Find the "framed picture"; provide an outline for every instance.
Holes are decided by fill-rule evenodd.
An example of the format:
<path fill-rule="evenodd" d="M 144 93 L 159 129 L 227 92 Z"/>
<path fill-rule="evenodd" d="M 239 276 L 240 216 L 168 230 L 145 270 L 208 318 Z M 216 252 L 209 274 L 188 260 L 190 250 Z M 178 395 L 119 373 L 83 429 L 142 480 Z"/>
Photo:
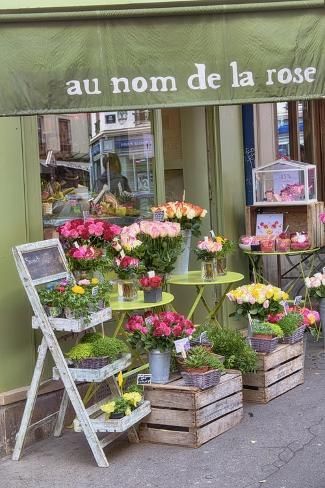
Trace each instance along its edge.
<path fill-rule="evenodd" d="M 263 237 L 270 237 L 270 238 L 279 236 L 279 234 L 283 232 L 283 222 L 284 218 L 283 214 L 257 214 L 256 225 L 256 236 Z"/>

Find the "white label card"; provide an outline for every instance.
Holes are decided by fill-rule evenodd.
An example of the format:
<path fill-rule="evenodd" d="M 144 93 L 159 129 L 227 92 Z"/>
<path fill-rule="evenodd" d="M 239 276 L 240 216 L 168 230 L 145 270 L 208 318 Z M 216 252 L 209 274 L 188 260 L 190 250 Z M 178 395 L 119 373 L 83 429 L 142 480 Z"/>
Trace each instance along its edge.
<path fill-rule="evenodd" d="M 137 385 L 147 385 L 152 383 L 152 374 L 138 374 L 137 377 Z"/>
<path fill-rule="evenodd" d="M 148 271 L 148 277 L 151 278 L 155 277 L 155 271 Z"/>
<path fill-rule="evenodd" d="M 300 305 L 301 301 L 302 303 L 303 297 L 301 296 L 296 296 L 294 300 L 294 305 L 296 306 Z"/>
<path fill-rule="evenodd" d="M 121 250 L 120 254 L 121 258 L 124 258 L 125 257 L 125 253 L 124 250 Z"/>
<path fill-rule="evenodd" d="M 186 357 L 186 351 L 190 349 L 190 343 L 188 338 L 184 338 L 174 341 L 175 346 L 176 350 L 177 353 L 181 353 L 183 357 Z"/>
<path fill-rule="evenodd" d="M 92 288 L 92 296 L 96 296 L 98 294 L 99 288 L 100 287 L 96 286 Z"/>
<path fill-rule="evenodd" d="M 210 230 L 210 234 L 213 240 L 214 238 L 215 240 L 215 232 L 212 230 Z"/>
<path fill-rule="evenodd" d="M 288 309 L 289 307 L 287 301 L 281 301 L 280 303 L 283 307 L 285 315 L 289 314 L 288 313 Z"/>

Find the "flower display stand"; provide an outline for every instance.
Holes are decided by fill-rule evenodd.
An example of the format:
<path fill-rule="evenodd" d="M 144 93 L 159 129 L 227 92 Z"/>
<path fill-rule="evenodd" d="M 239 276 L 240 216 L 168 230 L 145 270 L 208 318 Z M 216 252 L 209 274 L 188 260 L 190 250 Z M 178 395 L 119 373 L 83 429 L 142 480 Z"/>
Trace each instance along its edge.
<path fill-rule="evenodd" d="M 304 343 L 301 341 L 294 344 L 284 344 L 278 345 L 272 353 L 257 353 L 258 359 L 256 373 L 243 373 L 243 395 L 244 401 L 265 404 L 277 397 L 289 391 L 304 382 Z"/>
<path fill-rule="evenodd" d="M 103 449 L 120 435 L 122 431 L 128 430 L 129 439 L 138 442 L 138 435 L 133 425 L 150 412 L 150 403 L 146 402 L 133 412 L 130 417 L 122 419 L 116 424 L 101 418 L 100 429 L 93 419 L 98 415 L 100 407 L 107 399 L 86 409 L 76 385 L 77 381 L 101 382 L 105 380 L 109 387 L 111 394 L 117 396 L 121 395 L 114 374 L 128 367 L 130 363 L 130 355 L 126 355 L 114 363 L 98 370 L 83 370 L 69 367 L 55 334 L 56 330 L 78 333 L 84 330 L 95 327 L 111 317 L 111 308 L 92 314 L 90 322 L 82 320 L 56 319 L 48 317 L 40 301 L 36 286 L 49 284 L 64 279 L 68 279 L 70 275 L 63 249 L 58 239 L 53 239 L 14 247 L 13 252 L 18 272 L 34 312 L 33 327 L 39 328 L 43 336 L 41 343 L 38 350 L 38 355 L 25 407 L 12 458 L 16 461 L 20 459 L 28 431 L 33 428 L 31 421 L 47 353 L 51 353 L 55 364 L 54 377 L 62 380 L 64 387 L 64 392 L 54 432 L 54 436 L 60 436 L 63 430 L 65 414 L 70 400 L 76 415 L 76 423 L 83 432 L 99 467 L 108 467 L 108 461 Z M 104 438 L 99 439 L 96 432 L 109 432 Z"/>
<path fill-rule="evenodd" d="M 184 380 L 180 379 L 165 385 L 155 384 L 145 386 L 145 398 L 151 402 L 151 412 L 144 422 L 140 424 L 140 441 L 176 445 L 196 448 L 232 428 L 240 422 L 243 415 L 242 392 L 242 375 L 239 371 L 228 370 L 226 374 L 222 375 L 219 384 L 206 390 L 185 386 Z"/>

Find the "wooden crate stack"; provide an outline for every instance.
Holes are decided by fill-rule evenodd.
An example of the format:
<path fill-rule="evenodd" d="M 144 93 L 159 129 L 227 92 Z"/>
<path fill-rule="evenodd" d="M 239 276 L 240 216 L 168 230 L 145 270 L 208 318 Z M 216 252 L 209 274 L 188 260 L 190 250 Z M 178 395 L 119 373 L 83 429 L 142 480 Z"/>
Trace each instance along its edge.
<path fill-rule="evenodd" d="M 302 341 L 292 345 L 286 344 L 279 345 L 274 352 L 268 354 L 262 353 L 257 353 L 258 357 L 257 370 L 255 373 L 245 373 L 243 376 L 243 395 L 244 401 L 264 404 L 290 390 L 304 382 L 304 343 Z"/>
<path fill-rule="evenodd" d="M 222 376 L 219 385 L 205 390 L 199 390 L 198 388 L 185 386 L 183 380 L 179 379 L 166 385 L 153 384 L 145 387 L 145 399 L 151 401 L 151 413 L 140 426 L 140 439 L 144 441 L 192 447 L 198 447 L 215 437 L 230 429 L 240 422 L 243 416 L 242 393 L 242 377 L 241 372 L 230 370 Z"/>
<path fill-rule="evenodd" d="M 257 215 L 262 213 L 267 214 L 284 214 L 284 228 L 289 227 L 289 231 L 290 233 L 306 231 L 309 236 L 312 248 L 325 246 L 325 241 L 324 224 L 321 223 L 319 218 L 320 213 L 324 212 L 324 202 L 317 202 L 304 205 L 294 205 L 250 206 L 246 207 L 246 233 L 249 235 L 256 235 L 256 219 Z"/>

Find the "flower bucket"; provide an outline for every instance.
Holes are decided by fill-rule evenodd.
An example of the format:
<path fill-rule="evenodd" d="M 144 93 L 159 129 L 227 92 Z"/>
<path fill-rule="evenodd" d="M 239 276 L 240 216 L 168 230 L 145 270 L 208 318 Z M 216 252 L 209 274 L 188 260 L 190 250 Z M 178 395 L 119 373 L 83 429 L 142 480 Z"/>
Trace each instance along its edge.
<path fill-rule="evenodd" d="M 162 288 L 153 288 L 149 290 L 144 290 L 144 302 L 147 303 L 156 303 L 162 301 Z"/>
<path fill-rule="evenodd" d="M 135 301 L 137 298 L 137 283 L 135 279 L 131 279 L 127 280 L 119 280 L 117 284 L 118 294 L 118 300 L 121 301 Z"/>
<path fill-rule="evenodd" d="M 183 244 L 184 247 L 182 252 L 177 258 L 177 259 L 175 263 L 175 267 L 171 274 L 176 275 L 187 274 L 189 269 L 189 262 L 191 243 L 191 238 L 192 234 L 191 230 L 182 230 Z"/>
<path fill-rule="evenodd" d="M 206 260 L 201 261 L 201 276 L 202 280 L 209 282 L 210 281 L 214 281 L 216 278 L 217 273 L 216 272 L 216 264 L 214 258 L 213 260 L 205 261 Z"/>
<path fill-rule="evenodd" d="M 152 383 L 158 383 L 163 384 L 168 382 L 170 374 L 171 351 L 165 351 L 153 350 L 149 352 L 149 364 L 150 372 L 152 375 Z"/>

